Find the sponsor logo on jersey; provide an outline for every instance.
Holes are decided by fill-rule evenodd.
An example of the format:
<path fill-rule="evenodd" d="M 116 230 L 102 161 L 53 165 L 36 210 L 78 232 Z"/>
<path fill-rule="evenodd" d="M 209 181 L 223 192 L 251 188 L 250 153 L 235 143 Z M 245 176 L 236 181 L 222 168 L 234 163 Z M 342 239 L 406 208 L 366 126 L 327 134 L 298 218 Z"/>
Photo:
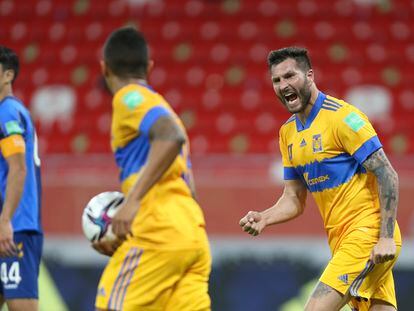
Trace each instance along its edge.
<path fill-rule="evenodd" d="M 316 185 L 316 184 L 324 182 L 330 179 L 328 174 L 324 175 L 309 179 L 308 173 L 307 172 L 303 174 L 305 180 L 308 185 L 311 186 Z"/>
<path fill-rule="evenodd" d="M 123 98 L 123 102 L 129 109 L 133 109 L 140 105 L 143 102 L 144 98 L 141 93 L 140 93 L 137 91 L 131 91 L 126 94 L 125 94 Z"/>
<path fill-rule="evenodd" d="M 321 134 L 315 134 L 317 135 L 313 135 L 312 144 L 313 149 L 313 153 L 318 153 L 323 151 L 322 141 Z"/>
<path fill-rule="evenodd" d="M 365 124 L 365 121 L 355 112 L 351 112 L 345 117 L 344 121 L 352 130 L 356 132 L 360 130 Z"/>
<path fill-rule="evenodd" d="M 306 146 L 306 142 L 305 139 L 302 139 L 301 144 L 300 142 L 300 147 L 302 147 Z"/>

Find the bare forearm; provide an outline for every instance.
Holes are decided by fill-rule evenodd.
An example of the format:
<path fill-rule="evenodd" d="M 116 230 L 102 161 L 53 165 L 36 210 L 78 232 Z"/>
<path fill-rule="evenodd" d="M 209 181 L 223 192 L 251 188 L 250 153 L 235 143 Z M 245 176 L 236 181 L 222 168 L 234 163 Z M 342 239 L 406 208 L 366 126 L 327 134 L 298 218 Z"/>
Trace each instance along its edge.
<path fill-rule="evenodd" d="M 128 198 L 132 200 L 140 201 L 152 187 L 162 176 L 166 172 L 177 156 L 180 152 L 181 144 L 176 142 L 171 142 L 167 144 L 161 142 L 162 146 L 155 142 L 152 146 L 148 158 L 149 160 L 147 165 L 144 169 L 139 179 L 132 190 Z"/>
<path fill-rule="evenodd" d="M 184 132 L 181 130 L 172 117 L 160 117 L 151 128 L 150 133 L 151 146 L 148 157 L 148 161 L 139 179 L 130 193 L 127 200 L 133 200 L 140 201 L 151 188 L 162 176 L 168 169 L 174 161 L 180 152 L 183 144 L 185 143 L 186 139 Z"/>
<path fill-rule="evenodd" d="M 275 205 L 261 213 L 265 220 L 267 225 L 271 225 L 285 222 L 297 217 L 303 212 L 304 208 L 304 202 L 297 198 L 299 197 L 282 195 L 282 196 Z"/>
<path fill-rule="evenodd" d="M 398 188 L 398 176 L 394 170 L 381 169 L 378 173 L 378 180 L 379 194 L 381 213 L 380 237 L 388 238 L 392 238 L 394 235 L 394 231 L 397 211 L 399 191 Z"/>
<path fill-rule="evenodd" d="M 9 172 L 7 178 L 5 200 L 3 205 L 2 212 L 0 217 L 4 219 L 10 220 L 12 218 L 15 211 L 20 201 L 23 191 L 26 174 L 25 168 L 21 168 Z"/>
<path fill-rule="evenodd" d="M 380 238 L 393 238 L 397 211 L 399 192 L 398 176 L 388 160 L 383 150 L 381 149 L 372 154 L 363 164 L 366 169 L 372 172 L 376 176 L 378 185 L 381 217 L 380 224 Z"/>

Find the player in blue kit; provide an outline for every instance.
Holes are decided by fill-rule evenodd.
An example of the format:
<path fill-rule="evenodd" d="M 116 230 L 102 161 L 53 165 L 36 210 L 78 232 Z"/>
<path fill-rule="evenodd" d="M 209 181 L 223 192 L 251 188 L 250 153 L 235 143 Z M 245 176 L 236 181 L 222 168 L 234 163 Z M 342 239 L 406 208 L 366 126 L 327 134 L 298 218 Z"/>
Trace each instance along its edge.
<path fill-rule="evenodd" d="M 37 152 L 37 143 L 35 130 L 29 113 L 20 100 L 13 96 L 12 85 L 19 72 L 19 59 L 13 50 L 0 45 L 0 282 L 0 310 L 5 301 L 10 311 L 38 311 L 38 277 L 43 241 L 40 207 L 41 203 L 40 162 Z"/>

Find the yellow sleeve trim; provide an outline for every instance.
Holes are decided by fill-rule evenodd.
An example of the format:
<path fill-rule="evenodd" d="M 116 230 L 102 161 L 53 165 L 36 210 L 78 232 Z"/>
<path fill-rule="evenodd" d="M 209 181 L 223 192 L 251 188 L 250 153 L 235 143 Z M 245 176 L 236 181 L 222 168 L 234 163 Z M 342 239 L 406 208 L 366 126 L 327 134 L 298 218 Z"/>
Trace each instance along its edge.
<path fill-rule="evenodd" d="M 1 152 L 4 157 L 8 157 L 15 154 L 20 153 L 25 153 L 25 142 L 22 136 L 20 135 L 12 135 L 0 140 L 0 148 Z"/>

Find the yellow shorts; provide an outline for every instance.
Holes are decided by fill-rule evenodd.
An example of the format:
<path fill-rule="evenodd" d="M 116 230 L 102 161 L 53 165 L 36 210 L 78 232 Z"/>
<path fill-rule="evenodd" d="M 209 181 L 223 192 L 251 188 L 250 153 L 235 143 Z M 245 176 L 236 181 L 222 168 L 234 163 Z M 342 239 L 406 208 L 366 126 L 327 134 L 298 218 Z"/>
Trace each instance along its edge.
<path fill-rule="evenodd" d="M 196 311 L 210 311 L 210 299 L 208 293 L 208 281 L 211 268 L 211 257 L 208 245 L 199 249 L 167 250 L 144 249 L 134 246 L 133 242 L 125 241 L 111 258 L 104 271 L 99 284 L 95 306 L 99 309 L 121 311 Z"/>
<path fill-rule="evenodd" d="M 376 299 L 391 303 L 396 309 L 397 306 L 392 269 L 396 261 L 401 249 L 401 237 L 398 227 L 396 227 L 395 237 L 397 248 L 397 255 L 395 259 L 381 264 L 374 264 L 369 261 L 370 254 L 378 239 L 378 231 L 368 229 L 364 228 L 365 231 L 355 230 L 345 238 L 325 269 L 319 280 L 345 295 L 349 292 L 352 298 L 349 304 L 355 310 L 369 310 L 370 303 L 370 299 Z"/>

